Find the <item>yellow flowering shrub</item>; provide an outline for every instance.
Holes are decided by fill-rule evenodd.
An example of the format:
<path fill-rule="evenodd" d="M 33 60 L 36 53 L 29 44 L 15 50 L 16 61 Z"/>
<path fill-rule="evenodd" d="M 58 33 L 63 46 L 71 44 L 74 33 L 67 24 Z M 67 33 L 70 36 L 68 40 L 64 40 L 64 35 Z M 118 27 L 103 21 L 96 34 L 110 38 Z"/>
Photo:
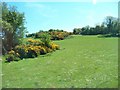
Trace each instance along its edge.
<path fill-rule="evenodd" d="M 36 45 L 34 46 L 38 45 L 36 46 L 41 45 L 44 44 L 38 40 L 30 39 L 28 39 L 27 42 L 28 45 Z"/>
<path fill-rule="evenodd" d="M 49 33 L 51 36 L 51 40 L 62 40 L 69 36 L 70 34 L 69 33 L 65 31 L 64 32 L 56 31 L 52 31 L 54 32 L 49 32 Z"/>
<path fill-rule="evenodd" d="M 45 48 L 43 47 L 41 47 L 40 52 L 41 55 L 48 53 L 47 52 Z"/>
<path fill-rule="evenodd" d="M 7 62 L 14 61 L 19 61 L 20 60 L 19 56 L 21 56 L 13 50 L 11 50 L 10 52 L 9 50 L 6 60 Z"/>
<path fill-rule="evenodd" d="M 42 43 L 36 40 L 30 39 L 28 39 L 28 44 L 18 45 L 14 48 L 14 50 L 9 51 L 8 54 L 9 54 L 7 58 L 5 59 L 8 61 L 15 61 L 16 60 L 17 61 L 24 58 L 33 58 L 39 56 L 37 55 L 41 55 L 52 52 L 53 51 L 60 49 L 59 45 L 56 44 L 52 42 L 51 41 L 49 46 L 45 44 L 40 44 Z"/>
<path fill-rule="evenodd" d="M 52 49 L 44 46 L 44 50 L 45 49 L 47 53 L 49 53 L 53 51 Z"/>
<path fill-rule="evenodd" d="M 50 48 L 53 50 L 59 50 L 60 49 L 59 45 L 56 44 L 52 42 L 50 45 Z"/>
<path fill-rule="evenodd" d="M 15 51 L 12 50 L 7 53 L 9 54 L 15 54 Z"/>

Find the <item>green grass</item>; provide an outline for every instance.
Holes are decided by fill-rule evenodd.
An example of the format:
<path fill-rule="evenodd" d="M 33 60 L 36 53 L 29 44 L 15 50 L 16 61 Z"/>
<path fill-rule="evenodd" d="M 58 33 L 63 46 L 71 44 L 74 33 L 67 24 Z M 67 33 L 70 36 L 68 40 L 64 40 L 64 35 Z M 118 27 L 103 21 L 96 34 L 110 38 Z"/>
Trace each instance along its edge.
<path fill-rule="evenodd" d="M 2 65 L 3 71 L 3 87 L 5 88 L 9 87 L 10 88 L 38 88 L 72 88 L 70 87 L 79 88 L 114 88 L 118 87 L 118 39 L 116 38 L 99 38 L 96 36 L 73 36 L 73 38 L 70 38 L 65 40 L 59 41 L 54 41 L 61 46 L 61 50 L 59 50 L 49 54 L 37 57 L 38 58 L 22 60 L 18 62 L 4 63 L 4 61 Z"/>

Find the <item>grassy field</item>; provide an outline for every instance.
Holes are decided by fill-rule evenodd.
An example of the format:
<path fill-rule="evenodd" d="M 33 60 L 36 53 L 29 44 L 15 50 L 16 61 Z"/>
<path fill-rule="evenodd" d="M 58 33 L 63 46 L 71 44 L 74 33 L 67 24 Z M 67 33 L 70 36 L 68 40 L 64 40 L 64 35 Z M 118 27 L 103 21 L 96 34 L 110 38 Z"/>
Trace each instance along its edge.
<path fill-rule="evenodd" d="M 3 67 L 3 87 L 5 88 L 9 87 L 10 88 L 57 88 L 72 88 L 70 87 L 77 88 L 107 88 L 113 88 L 118 87 L 118 39 L 116 38 L 99 38 L 96 36 L 72 36 L 74 37 L 65 40 L 59 41 L 55 41 L 55 43 L 59 44 L 61 47 L 61 49 L 52 53 L 45 55 L 37 57 L 38 58 L 22 60 L 18 62 L 14 62 L 8 63 L 3 62 L 2 69 Z"/>

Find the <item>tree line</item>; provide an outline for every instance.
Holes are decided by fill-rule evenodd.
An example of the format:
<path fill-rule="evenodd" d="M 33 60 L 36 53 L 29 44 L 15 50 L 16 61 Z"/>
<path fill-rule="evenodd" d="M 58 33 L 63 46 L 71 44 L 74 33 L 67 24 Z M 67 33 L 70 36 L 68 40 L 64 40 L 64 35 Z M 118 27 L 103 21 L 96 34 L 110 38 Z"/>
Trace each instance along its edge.
<path fill-rule="evenodd" d="M 101 25 L 97 25 L 94 27 L 90 27 L 89 25 L 81 28 L 74 28 L 73 30 L 73 34 L 74 34 L 77 35 L 75 34 L 88 35 L 99 35 L 99 34 L 107 36 L 113 36 L 117 37 L 115 36 L 119 37 L 120 35 L 120 20 L 117 18 L 111 16 L 107 16 L 104 21 L 103 21 Z"/>

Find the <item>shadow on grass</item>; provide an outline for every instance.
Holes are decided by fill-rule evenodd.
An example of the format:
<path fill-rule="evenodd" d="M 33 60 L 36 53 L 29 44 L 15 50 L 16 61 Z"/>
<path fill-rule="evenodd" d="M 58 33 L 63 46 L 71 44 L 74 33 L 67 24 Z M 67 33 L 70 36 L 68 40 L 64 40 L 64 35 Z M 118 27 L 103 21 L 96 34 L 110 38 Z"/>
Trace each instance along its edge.
<path fill-rule="evenodd" d="M 21 60 L 19 60 L 9 61 L 5 60 L 4 62 L 6 63 L 17 62 Z"/>
<path fill-rule="evenodd" d="M 51 56 L 51 55 L 53 52 L 49 53 L 43 55 L 39 55 L 39 56 L 44 57 Z"/>

